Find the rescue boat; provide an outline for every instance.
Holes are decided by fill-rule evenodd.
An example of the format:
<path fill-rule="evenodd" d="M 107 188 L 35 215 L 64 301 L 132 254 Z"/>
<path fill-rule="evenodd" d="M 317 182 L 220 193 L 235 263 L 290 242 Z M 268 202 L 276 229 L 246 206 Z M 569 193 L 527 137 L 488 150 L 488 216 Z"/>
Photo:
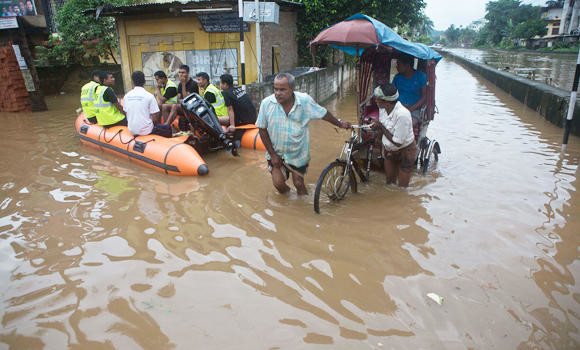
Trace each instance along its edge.
<path fill-rule="evenodd" d="M 107 128 L 90 123 L 82 111 L 75 121 L 75 128 L 82 143 L 136 162 L 152 169 L 172 175 L 189 176 L 203 176 L 209 173 L 208 165 L 201 156 L 204 152 L 224 149 L 236 156 L 238 144 L 245 149 L 266 150 L 260 138 L 258 128 L 252 124 L 238 127 L 233 139 L 226 134 L 221 127 L 210 105 L 197 94 L 192 94 L 185 99 L 183 105 L 196 129 L 196 135 L 186 135 L 169 138 L 157 135 L 133 136 L 126 126 L 118 126 Z"/>

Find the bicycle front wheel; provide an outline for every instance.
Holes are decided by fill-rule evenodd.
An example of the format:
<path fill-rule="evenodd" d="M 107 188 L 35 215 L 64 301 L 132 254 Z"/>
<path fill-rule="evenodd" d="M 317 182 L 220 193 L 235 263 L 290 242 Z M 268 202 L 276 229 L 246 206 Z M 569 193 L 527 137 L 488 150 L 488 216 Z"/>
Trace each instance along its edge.
<path fill-rule="evenodd" d="M 351 167 L 347 167 L 344 162 L 335 161 L 326 167 L 321 174 L 318 180 L 314 196 L 314 210 L 316 213 L 320 213 L 321 206 L 329 205 L 344 198 L 352 185 L 353 191 L 356 187 L 356 180 L 352 171 Z"/>

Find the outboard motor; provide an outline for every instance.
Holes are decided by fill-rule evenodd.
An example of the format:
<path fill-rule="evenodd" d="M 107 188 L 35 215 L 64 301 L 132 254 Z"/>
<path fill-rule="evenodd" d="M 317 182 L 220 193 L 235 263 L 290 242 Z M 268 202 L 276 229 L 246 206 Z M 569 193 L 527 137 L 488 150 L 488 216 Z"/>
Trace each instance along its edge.
<path fill-rule="evenodd" d="M 239 155 L 233 141 L 223 130 L 215 113 L 214 107 L 197 93 L 192 93 L 181 102 L 182 106 L 185 111 L 187 119 L 191 122 L 193 127 L 201 133 L 205 133 L 217 143 L 219 148 L 225 148 L 227 152 L 231 152 L 235 156 Z"/>

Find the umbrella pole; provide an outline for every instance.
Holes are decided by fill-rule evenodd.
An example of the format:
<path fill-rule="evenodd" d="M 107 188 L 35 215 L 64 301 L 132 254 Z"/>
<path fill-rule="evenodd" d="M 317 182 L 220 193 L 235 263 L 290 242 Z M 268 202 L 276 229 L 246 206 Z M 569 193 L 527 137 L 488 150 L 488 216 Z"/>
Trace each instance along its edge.
<path fill-rule="evenodd" d="M 361 121 L 361 106 L 360 108 L 361 100 L 361 85 L 360 87 L 361 81 L 361 65 L 359 53 L 359 49 L 357 46 L 356 53 L 356 75 L 357 103 L 357 121 L 360 125 Z"/>

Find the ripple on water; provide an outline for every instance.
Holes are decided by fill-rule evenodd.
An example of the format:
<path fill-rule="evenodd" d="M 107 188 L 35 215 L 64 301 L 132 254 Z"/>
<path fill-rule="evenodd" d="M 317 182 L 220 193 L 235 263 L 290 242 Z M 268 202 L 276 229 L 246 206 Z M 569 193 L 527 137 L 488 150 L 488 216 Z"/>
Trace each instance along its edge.
<path fill-rule="evenodd" d="M 16 349 L 28 339 L 60 348 L 130 347 L 157 348 L 186 348 L 194 341 L 201 348 L 307 348 L 319 343 L 339 348 L 383 347 L 400 348 L 446 348 L 453 343 L 475 348 L 577 348 L 580 325 L 573 311 L 578 302 L 578 211 L 577 176 L 580 150 L 571 142 L 568 153 L 559 154 L 560 131 L 537 121 L 542 119 L 453 62 L 443 60 L 438 66 L 438 107 L 441 113 L 430 126 L 429 135 L 440 142 L 444 150 L 436 170 L 424 176 L 414 172 L 409 190 L 385 185 L 385 176 L 378 173 L 322 216 L 313 214 L 313 192 L 318 173 L 337 156 L 345 137 L 322 122 L 310 123 L 312 160 L 306 180 L 310 196 L 278 195 L 265 168 L 264 153 L 246 150 L 237 158 L 217 154 L 206 156 L 212 176 L 193 179 L 166 176 L 105 153 L 82 148 L 70 129 L 70 111 L 46 118 L 21 115 L 22 123 L 4 123 L 10 142 L 23 145 L 2 157 L 19 166 L 1 176 L 0 259 L 0 288 L 3 329 L 0 338 Z M 348 94 L 343 101 L 326 106 L 350 120 L 356 119 L 355 100 Z M 34 125 L 35 139 L 21 137 L 20 125 Z M 441 307 L 425 298 L 431 291 L 446 298 Z M 67 106 L 78 103 L 76 95 Z"/>

